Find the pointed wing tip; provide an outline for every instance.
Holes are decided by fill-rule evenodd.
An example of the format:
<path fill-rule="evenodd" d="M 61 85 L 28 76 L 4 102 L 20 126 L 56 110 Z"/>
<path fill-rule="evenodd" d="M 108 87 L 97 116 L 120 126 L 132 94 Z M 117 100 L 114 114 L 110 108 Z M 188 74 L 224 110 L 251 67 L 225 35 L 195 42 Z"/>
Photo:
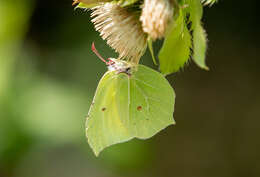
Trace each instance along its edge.
<path fill-rule="evenodd" d="M 91 148 L 93 152 L 96 157 L 99 157 L 100 153 L 106 148 L 99 149 L 95 149 L 94 146 L 93 148 L 89 142 L 90 148 Z"/>
<path fill-rule="evenodd" d="M 94 153 L 96 157 L 98 157 L 101 151 L 95 151 L 93 150 Z"/>

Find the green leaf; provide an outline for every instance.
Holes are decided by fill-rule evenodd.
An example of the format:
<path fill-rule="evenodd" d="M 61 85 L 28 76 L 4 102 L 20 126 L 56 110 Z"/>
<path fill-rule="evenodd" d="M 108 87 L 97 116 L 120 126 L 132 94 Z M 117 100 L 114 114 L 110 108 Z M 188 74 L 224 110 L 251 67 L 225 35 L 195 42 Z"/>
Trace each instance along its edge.
<path fill-rule="evenodd" d="M 206 66 L 205 60 L 206 56 L 207 42 L 206 34 L 202 26 L 201 25 L 197 25 L 193 32 L 193 46 L 194 44 L 193 53 L 193 59 L 198 66 L 206 70 L 210 69 Z"/>
<path fill-rule="evenodd" d="M 92 8 L 98 5 L 98 3 L 84 4 L 86 3 L 79 3 L 75 8 L 75 9 L 80 8 L 85 9 Z"/>
<path fill-rule="evenodd" d="M 77 3 L 80 2 L 76 7 L 76 9 L 79 8 L 85 9 L 92 8 L 100 4 L 101 3 L 109 2 L 113 0 L 73 0 Z"/>
<path fill-rule="evenodd" d="M 160 71 L 164 74 L 170 74 L 176 72 L 182 67 L 183 67 L 188 60 L 190 55 L 191 41 L 191 36 L 185 22 L 185 19 L 182 11 L 180 11 L 180 13 L 177 19 L 174 23 L 169 33 L 166 37 L 162 48 L 160 51 L 159 55 L 160 67 Z"/>
<path fill-rule="evenodd" d="M 151 38 L 149 38 L 148 41 L 148 47 L 152 57 L 152 59 L 155 65 L 158 65 L 156 61 L 153 49 L 153 42 Z"/>
<path fill-rule="evenodd" d="M 208 67 L 207 67 L 205 62 L 206 56 L 207 42 L 206 33 L 203 28 L 201 24 L 201 21 L 203 13 L 203 7 L 200 1 L 201 0 L 189 0 L 188 3 L 189 3 L 188 12 L 190 14 L 190 18 L 191 24 L 192 22 L 191 28 L 193 31 L 193 59 L 196 64 L 200 67 L 204 69 L 208 70 Z"/>
<path fill-rule="evenodd" d="M 201 24 L 201 20 L 203 15 L 203 7 L 200 1 L 201 0 L 187 0 L 188 5 L 186 13 L 189 13 L 190 14 L 190 18 L 189 19 L 192 24 L 191 25 L 191 29 L 194 30 L 197 26 Z"/>
<path fill-rule="evenodd" d="M 131 67 L 132 72 L 130 76 L 125 73 L 119 73 L 116 71 L 107 71 L 99 83 L 94 99 L 87 118 L 86 127 L 86 134 L 88 141 L 96 156 L 105 148 L 111 145 L 128 141 L 134 138 L 145 139 L 150 138 L 165 128 L 170 125 L 175 124 L 173 117 L 175 94 L 173 89 L 169 83 L 162 74 L 148 67 L 141 65 Z"/>

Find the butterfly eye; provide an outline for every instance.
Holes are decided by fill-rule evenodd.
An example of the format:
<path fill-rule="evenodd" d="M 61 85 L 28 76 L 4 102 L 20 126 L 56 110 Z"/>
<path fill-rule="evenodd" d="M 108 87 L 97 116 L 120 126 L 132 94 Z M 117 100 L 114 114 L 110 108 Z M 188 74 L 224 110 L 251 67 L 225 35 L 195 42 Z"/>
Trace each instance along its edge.
<path fill-rule="evenodd" d="M 142 106 L 138 106 L 137 109 L 139 111 L 143 110 L 142 109 Z"/>
<path fill-rule="evenodd" d="M 101 110 L 104 112 L 106 109 L 104 106 Z"/>

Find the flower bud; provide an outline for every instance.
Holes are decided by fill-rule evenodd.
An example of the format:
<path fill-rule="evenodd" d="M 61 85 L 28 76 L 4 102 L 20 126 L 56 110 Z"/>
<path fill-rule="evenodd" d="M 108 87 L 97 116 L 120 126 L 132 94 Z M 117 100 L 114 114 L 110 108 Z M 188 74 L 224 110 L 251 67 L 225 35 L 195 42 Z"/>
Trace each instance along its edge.
<path fill-rule="evenodd" d="M 173 0 L 144 0 L 144 2 L 140 19 L 142 23 L 143 31 L 147 33 L 153 40 L 163 38 L 165 35 L 167 28 L 172 20 L 173 18 Z"/>

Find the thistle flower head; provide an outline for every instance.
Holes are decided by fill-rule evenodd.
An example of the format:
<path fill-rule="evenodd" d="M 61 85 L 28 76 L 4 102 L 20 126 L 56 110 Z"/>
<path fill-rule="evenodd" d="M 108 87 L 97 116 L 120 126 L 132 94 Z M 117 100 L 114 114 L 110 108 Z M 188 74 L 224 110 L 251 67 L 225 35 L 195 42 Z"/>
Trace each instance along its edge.
<path fill-rule="evenodd" d="M 141 23 L 138 16 L 135 12 L 130 11 L 126 8 L 121 7 L 114 3 L 105 3 L 95 7 L 91 9 L 93 10 L 91 16 L 96 30 L 100 32 L 101 37 L 105 40 L 107 40 L 107 42 L 115 51 L 119 53 L 119 59 L 125 59 L 132 62 L 137 63 L 139 62 L 140 58 L 144 53 L 146 49 L 147 41 L 147 35 L 143 32 Z"/>
<path fill-rule="evenodd" d="M 165 36 L 166 31 L 168 26 L 173 18 L 173 4 L 172 0 L 144 0 L 144 2 L 141 16 L 140 18 L 144 32 L 148 33 L 151 38 L 155 40 L 155 39 L 159 39 Z"/>

